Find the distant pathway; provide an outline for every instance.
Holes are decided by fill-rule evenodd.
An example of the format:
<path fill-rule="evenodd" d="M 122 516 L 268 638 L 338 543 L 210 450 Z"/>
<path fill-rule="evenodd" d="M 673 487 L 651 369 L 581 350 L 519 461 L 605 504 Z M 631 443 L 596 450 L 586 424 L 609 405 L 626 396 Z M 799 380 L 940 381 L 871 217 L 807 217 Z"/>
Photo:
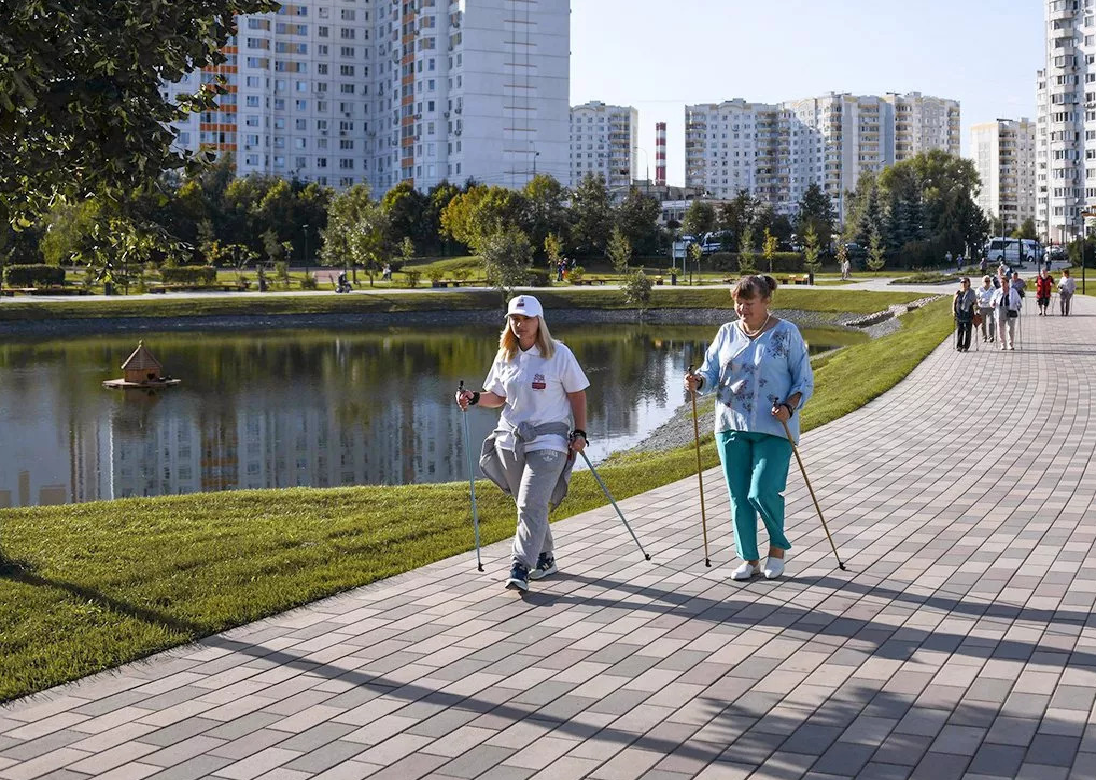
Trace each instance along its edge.
<path fill-rule="evenodd" d="M 664 780 L 754 778 L 1081 779 L 1096 773 L 1096 463 L 1096 421 L 1091 408 L 1096 367 L 1096 300 L 1078 299 L 1072 319 L 1026 317 L 1021 351 L 958 354 L 943 344 L 905 381 L 877 401 L 804 437 L 803 457 L 850 571 L 838 571 L 800 476 L 794 472 L 788 493 L 793 550 L 785 580 L 733 584 L 726 493 L 715 469 L 705 474 L 713 569 L 704 569 L 695 478 L 686 479 L 621 503 L 655 561 L 645 563 L 609 507 L 568 519 L 555 526 L 561 574 L 541 583 L 523 600 L 502 589 L 508 544 L 486 547 L 483 576 L 469 553 L 0 709 L 0 778 L 396 778 Z"/>

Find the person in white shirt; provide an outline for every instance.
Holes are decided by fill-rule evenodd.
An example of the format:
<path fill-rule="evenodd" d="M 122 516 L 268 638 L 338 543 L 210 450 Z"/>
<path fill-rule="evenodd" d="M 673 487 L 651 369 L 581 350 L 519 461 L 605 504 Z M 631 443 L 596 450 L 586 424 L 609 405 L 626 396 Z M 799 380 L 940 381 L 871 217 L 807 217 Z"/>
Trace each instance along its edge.
<path fill-rule="evenodd" d="M 991 342 L 995 341 L 993 318 L 994 311 L 992 302 L 995 291 L 990 275 L 985 275 L 983 279 L 983 285 L 974 290 L 977 306 L 982 319 L 980 330 L 983 343 L 987 341 Z"/>
<path fill-rule="evenodd" d="M 548 518 L 550 508 L 559 504 L 566 493 L 575 455 L 586 448 L 586 389 L 590 384 L 570 349 L 550 335 L 540 302 L 531 295 L 519 295 L 509 300 L 506 324 L 500 336 L 500 348 L 481 391 L 457 391 L 456 400 L 462 410 L 473 404 L 488 408 L 503 408 L 499 425 L 484 443 L 479 461 L 483 473 L 517 501 L 518 525 L 512 548 L 512 568 L 505 587 L 525 592 L 530 581 L 558 572 Z"/>
<path fill-rule="evenodd" d="M 1076 288 L 1076 281 L 1070 275 L 1070 270 L 1067 268 L 1062 270 L 1062 276 L 1058 284 L 1060 307 L 1062 316 L 1068 316 L 1071 311 L 1071 300 Z"/>
<path fill-rule="evenodd" d="M 1021 298 L 1016 288 L 1011 285 L 1007 279 L 1002 278 L 1000 287 L 995 292 L 991 302 L 996 314 L 996 321 L 999 340 L 999 350 L 1013 350 L 1016 322 L 1020 312 L 1021 304 Z"/>

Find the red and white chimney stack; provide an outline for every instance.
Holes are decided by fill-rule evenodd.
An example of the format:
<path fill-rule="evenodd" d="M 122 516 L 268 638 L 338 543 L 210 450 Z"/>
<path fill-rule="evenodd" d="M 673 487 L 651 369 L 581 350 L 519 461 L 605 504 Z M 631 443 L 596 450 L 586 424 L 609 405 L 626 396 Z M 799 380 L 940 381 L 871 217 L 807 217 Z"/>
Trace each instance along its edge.
<path fill-rule="evenodd" d="M 658 122 L 656 125 L 656 186 L 661 187 L 666 185 L 666 122 Z"/>

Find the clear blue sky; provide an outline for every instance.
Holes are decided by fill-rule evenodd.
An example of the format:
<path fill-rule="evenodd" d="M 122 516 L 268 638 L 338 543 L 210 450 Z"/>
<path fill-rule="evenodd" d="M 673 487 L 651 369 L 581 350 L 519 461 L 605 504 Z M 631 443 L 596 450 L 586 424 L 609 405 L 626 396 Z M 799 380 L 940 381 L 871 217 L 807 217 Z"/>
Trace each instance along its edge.
<path fill-rule="evenodd" d="M 1035 72 L 1043 62 L 1043 0 L 765 0 L 572 0 L 571 104 L 595 100 L 636 107 L 640 116 L 639 146 L 648 152 L 654 177 L 654 124 L 667 121 L 668 180 L 672 184 L 684 183 L 684 106 L 689 103 L 716 102 L 740 97 L 753 102 L 772 102 L 820 95 L 830 91 L 863 94 L 915 91 L 961 101 L 963 154 L 968 153 L 970 125 L 999 118 L 1035 117 Z M 638 155 L 641 177 L 645 162 L 643 153 Z"/>

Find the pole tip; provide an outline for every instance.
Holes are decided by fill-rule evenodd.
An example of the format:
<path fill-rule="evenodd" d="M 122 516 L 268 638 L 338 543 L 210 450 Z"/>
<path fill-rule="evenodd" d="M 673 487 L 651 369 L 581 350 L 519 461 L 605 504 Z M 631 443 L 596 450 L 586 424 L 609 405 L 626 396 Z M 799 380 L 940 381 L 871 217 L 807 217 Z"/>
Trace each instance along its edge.
<path fill-rule="evenodd" d="M 645 554 L 645 557 L 647 561 L 650 561 L 651 559 L 651 555 L 649 554 Z"/>
<path fill-rule="evenodd" d="M 482 573 L 484 570 L 483 566 L 481 565 L 478 566 L 478 571 Z"/>
<path fill-rule="evenodd" d="M 705 563 L 706 567 L 711 567 L 711 563 L 709 559 L 705 559 Z"/>
<path fill-rule="evenodd" d="M 846 567 L 843 563 L 839 563 L 839 568 L 843 571 L 847 571 Z"/>

